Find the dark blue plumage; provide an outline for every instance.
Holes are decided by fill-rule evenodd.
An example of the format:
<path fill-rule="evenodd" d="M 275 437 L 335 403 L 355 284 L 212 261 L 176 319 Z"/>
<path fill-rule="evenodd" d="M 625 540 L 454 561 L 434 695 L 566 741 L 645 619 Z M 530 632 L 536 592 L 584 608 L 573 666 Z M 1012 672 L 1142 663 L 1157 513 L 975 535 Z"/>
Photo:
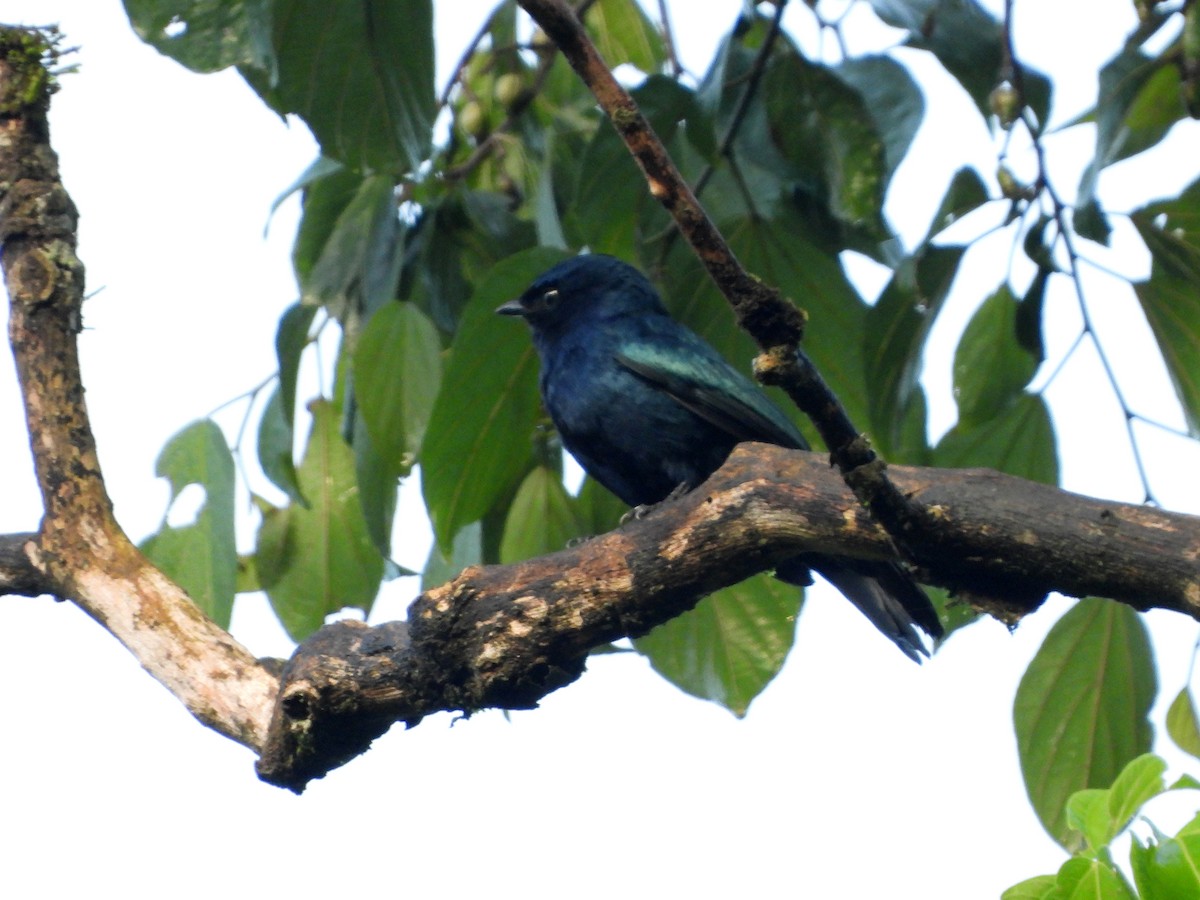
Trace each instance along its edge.
<path fill-rule="evenodd" d="M 610 256 L 586 255 L 563 262 L 541 275 L 519 299 L 502 305 L 497 312 L 526 318 L 541 362 L 540 385 L 544 403 L 566 447 L 586 471 L 631 506 L 658 503 L 681 485 L 693 489 L 717 469 L 739 441 L 758 441 L 806 450 L 805 438 L 756 385 L 732 367 L 706 342 L 670 317 L 652 285 L 636 269 Z M 808 567 L 815 568 L 836 586 L 912 659 L 927 653 L 915 627 L 939 637 L 943 630 L 926 595 L 897 566 L 807 555 L 780 566 L 775 573 L 784 580 L 806 584 Z"/>

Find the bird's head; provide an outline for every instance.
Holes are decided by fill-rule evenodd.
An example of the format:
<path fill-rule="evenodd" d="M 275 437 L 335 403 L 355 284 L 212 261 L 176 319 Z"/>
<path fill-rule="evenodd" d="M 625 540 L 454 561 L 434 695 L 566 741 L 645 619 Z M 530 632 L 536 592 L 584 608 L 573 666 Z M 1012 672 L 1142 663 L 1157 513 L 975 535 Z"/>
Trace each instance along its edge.
<path fill-rule="evenodd" d="M 539 276 L 520 297 L 502 304 L 495 312 L 503 315 L 520 316 L 528 322 L 535 333 L 549 333 L 559 331 L 574 323 L 599 320 L 620 315 L 666 314 L 665 309 L 654 287 L 637 269 L 613 257 L 600 254 L 590 254 L 572 258 L 556 265 Z"/>

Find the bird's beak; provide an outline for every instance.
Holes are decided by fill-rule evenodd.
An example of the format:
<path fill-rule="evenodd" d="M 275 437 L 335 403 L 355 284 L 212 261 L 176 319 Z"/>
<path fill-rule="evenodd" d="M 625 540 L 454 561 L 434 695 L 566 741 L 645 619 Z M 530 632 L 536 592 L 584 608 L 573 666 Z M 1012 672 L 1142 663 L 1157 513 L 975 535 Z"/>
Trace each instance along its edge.
<path fill-rule="evenodd" d="M 525 316 L 526 310 L 520 299 L 515 299 L 507 301 L 495 309 L 496 314 L 510 316 Z"/>

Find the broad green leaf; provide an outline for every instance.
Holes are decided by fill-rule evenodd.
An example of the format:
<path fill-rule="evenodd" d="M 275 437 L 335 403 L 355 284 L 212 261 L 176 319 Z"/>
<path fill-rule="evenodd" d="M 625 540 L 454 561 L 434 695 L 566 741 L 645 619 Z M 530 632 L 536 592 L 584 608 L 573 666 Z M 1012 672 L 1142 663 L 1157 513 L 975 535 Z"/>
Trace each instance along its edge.
<path fill-rule="evenodd" d="M 277 69 L 272 40 L 272 16 L 273 0 L 124 0 L 125 9 L 134 30 L 141 39 L 193 71 L 204 73 L 215 72 L 230 66 L 246 66 L 263 71 L 267 80 L 274 80 Z"/>
<path fill-rule="evenodd" d="M 884 188 L 907 153 L 923 118 L 924 110 L 923 94 L 906 68 L 887 56 L 861 56 L 848 59 L 832 69 L 834 74 L 854 89 L 865 106 L 883 143 L 884 155 Z"/>
<path fill-rule="evenodd" d="M 408 302 L 391 302 L 383 305 L 371 317 L 360 336 L 353 358 L 355 393 L 375 450 L 383 457 L 392 461 L 397 470 L 410 467 L 418 454 L 423 436 L 441 384 L 442 367 L 440 339 L 434 325 L 415 304 Z"/>
<path fill-rule="evenodd" d="M 387 176 L 374 176 L 362 180 L 351 198 L 339 212 L 306 277 L 301 276 L 302 301 L 307 304 L 324 306 L 344 324 L 351 316 L 368 315 L 396 296 L 402 247 L 401 225 L 397 214 L 393 180 Z M 305 219 L 309 209 L 306 203 Z"/>
<path fill-rule="evenodd" d="M 1176 200 L 1152 204 L 1134 213 L 1131 219 L 1151 253 L 1152 263 L 1150 280 L 1133 284 L 1135 292 L 1157 341 L 1184 412 L 1190 433 L 1200 438 L 1200 181 L 1192 185 Z"/>
<path fill-rule="evenodd" d="M 198 484 L 205 490 L 205 502 L 192 524 L 180 527 L 163 524 L 159 532 L 143 541 L 141 548 L 148 558 L 184 589 L 199 607 L 222 628 L 228 628 L 234 599 L 237 562 L 234 525 L 234 463 L 227 443 L 219 427 L 210 420 L 200 420 L 186 427 L 171 438 L 158 457 L 155 474 L 170 480 L 172 504 L 187 485 Z"/>
<path fill-rule="evenodd" d="M 384 561 L 367 532 L 356 478 L 353 454 L 341 436 L 339 417 L 332 403 L 322 400 L 311 404 L 313 420 L 306 451 L 297 473 L 300 486 L 310 505 L 307 509 L 296 505 L 266 512 L 258 534 L 257 561 L 260 577 L 277 616 L 293 640 L 300 641 L 319 628 L 328 614 L 350 606 L 369 612 L 384 572 Z"/>
<path fill-rule="evenodd" d="M 1016 323 L 1018 304 L 1006 282 L 983 302 L 965 329 L 955 353 L 953 368 L 954 393 L 958 409 L 960 426 L 968 429 L 991 421 L 1016 400 L 1037 370 L 1038 361 L 1018 343 Z"/>
<path fill-rule="evenodd" d="M 1046 404 L 1042 397 L 1023 393 L 995 417 L 977 425 L 969 426 L 959 423 L 944 436 L 934 449 L 932 463 L 938 466 L 954 468 L 986 467 L 1047 484 L 1058 484 L 1059 467 L 1055 434 Z"/>
<path fill-rule="evenodd" d="M 661 68 L 666 56 L 662 38 L 635 0 L 599 0 L 587 8 L 584 20 L 602 57 L 611 69 L 627 62 L 648 74 L 654 74 Z"/>
<path fill-rule="evenodd" d="M 1049 268 L 1039 267 L 1025 294 L 1018 303 L 1015 318 L 1015 330 L 1017 341 L 1020 347 L 1030 354 L 1039 366 L 1045 359 L 1045 345 L 1043 335 L 1043 312 L 1046 288 L 1053 271 Z"/>
<path fill-rule="evenodd" d="M 1138 900 L 1120 873 L 1110 864 L 1100 860 L 1077 857 L 1067 861 L 1060 869 L 1057 878 L 1057 892 L 1054 896 L 1063 900 Z"/>
<path fill-rule="evenodd" d="M 483 564 L 482 527 L 481 522 L 475 522 L 461 528 L 455 535 L 449 555 L 444 555 L 436 542 L 432 545 L 428 560 L 421 575 L 421 589 L 425 591 L 449 581 L 455 577 L 467 566 Z"/>
<path fill-rule="evenodd" d="M 409 471 L 400 458 L 380 453 L 368 431 L 362 414 L 353 417 L 353 449 L 356 478 L 364 521 L 369 535 L 376 549 L 392 568 L 396 565 L 391 562 L 391 537 L 396 509 L 399 479 Z M 389 578 L 398 573 L 393 568 L 384 575 Z"/>
<path fill-rule="evenodd" d="M 692 610 L 661 625 L 633 642 L 637 651 L 648 657 L 655 670 L 686 693 L 721 704 L 739 717 L 744 716 L 751 702 L 779 672 L 794 640 L 795 623 L 803 595 L 798 588 L 764 574 L 706 597 Z"/>
<path fill-rule="evenodd" d="M 763 99 L 776 145 L 803 189 L 826 203 L 834 216 L 848 225 L 864 229 L 882 239 L 887 231 L 880 224 L 884 192 L 889 171 L 884 142 L 861 93 L 826 66 L 808 62 L 798 54 L 779 55 L 769 66 L 763 84 Z"/>
<path fill-rule="evenodd" d="M 1075 791 L 1111 784 L 1127 763 L 1150 748 L 1152 730 L 1147 718 L 1157 690 L 1157 678 L 1146 629 L 1137 613 L 1128 606 L 1110 601 L 1091 598 L 1080 601 L 1053 626 L 1021 681 L 1014 704 L 1014 720 L 1022 771 L 1033 808 L 1051 837 L 1070 850 L 1079 846 L 1079 835 L 1071 833 L 1066 820 L 1066 802 Z"/>
<path fill-rule="evenodd" d="M 436 112 L 431 0 L 365 0 L 354 4 L 324 3 L 317 0 L 273 0 L 273 44 L 277 61 L 277 75 L 262 71 L 262 67 L 242 66 L 242 74 L 271 107 L 281 114 L 296 113 L 306 122 L 321 146 L 323 154 L 359 171 L 374 171 L 391 178 L 416 170 L 429 155 Z"/>
<path fill-rule="evenodd" d="M 1163 777 L 1166 771 L 1166 762 L 1154 754 L 1146 753 L 1130 761 L 1118 776 L 1109 792 L 1109 811 L 1112 823 L 1109 841 L 1129 825 L 1137 811 L 1147 802 L 1167 790 Z"/>
<path fill-rule="evenodd" d="M 1135 45 L 1129 44 L 1100 70 L 1097 104 L 1093 111 L 1076 121 L 1094 121 L 1096 125 L 1096 141 L 1093 159 L 1083 174 L 1076 202 L 1075 227 L 1086 237 L 1106 243 L 1110 229 L 1099 206 L 1096 194 L 1100 172 L 1107 166 L 1141 152 L 1158 143 L 1174 123 L 1186 114 L 1179 94 L 1179 79 L 1175 65 L 1163 57 L 1151 58 Z"/>
<path fill-rule="evenodd" d="M 909 45 L 932 52 L 948 72 L 957 79 L 971 97 L 986 120 L 990 115 L 989 96 L 1005 75 L 1001 24 L 975 0 L 870 0 L 870 4 L 878 16 L 888 24 L 909 31 Z M 1051 99 L 1050 80 L 1027 64 L 1022 68 L 1024 97 L 1043 128 L 1047 121 Z"/>
<path fill-rule="evenodd" d="M 1163 778 L 1167 765 L 1160 757 L 1147 753 L 1137 757 L 1127 764 L 1108 789 L 1092 788 L 1076 792 L 1067 803 L 1067 826 L 1083 835 L 1089 854 L 1095 855 L 1104 850 L 1131 822 L 1134 816 L 1145 803 L 1167 790 Z"/>
<path fill-rule="evenodd" d="M 1169 735 L 1177 746 L 1194 757 L 1200 758 L 1200 728 L 1194 699 L 1189 688 L 1185 686 L 1174 699 L 1168 709 L 1166 717 L 1166 728 Z"/>
<path fill-rule="evenodd" d="M 1135 836 L 1131 852 L 1131 861 L 1137 885 L 1143 900 L 1175 900 L 1200 896 L 1200 834 L 1183 829 L 1175 838 L 1167 838 L 1149 846 L 1142 845 Z"/>
<path fill-rule="evenodd" d="M 1108 808 L 1109 791 L 1105 789 L 1092 788 L 1075 792 L 1070 798 L 1067 804 L 1067 827 L 1082 836 L 1084 841 L 1083 849 L 1090 855 L 1095 855 L 1098 850 L 1106 847 L 1114 835 L 1111 831 L 1111 819 Z"/>
<path fill-rule="evenodd" d="M 657 235 L 669 226 L 669 218 L 659 202 L 650 195 L 644 178 L 623 142 L 612 127 L 604 123 L 596 131 L 579 161 L 578 178 L 566 221 L 570 238 L 596 252 L 603 252 L 633 261 L 648 235 Z M 702 115 L 691 90 L 664 76 L 653 76 L 631 93 L 640 110 L 688 178 L 691 174 L 683 151 L 687 143 L 682 123 Z"/>
<path fill-rule="evenodd" d="M 524 324 L 496 316 L 495 307 L 521 294 L 538 274 L 566 257 L 562 252 L 538 247 L 500 262 L 483 278 L 463 316 L 428 425 L 421 451 L 423 493 L 439 545 L 447 551 L 460 527 L 480 519 L 529 470 L 534 429 L 540 406 L 537 390 L 537 359 Z"/>
<path fill-rule="evenodd" d="M 263 410 L 259 425 L 257 439 L 257 452 L 260 465 L 270 481 L 286 493 L 291 500 L 302 505 L 307 505 L 299 486 L 293 456 L 294 434 L 290 417 L 285 418 L 281 397 L 281 391 L 277 388 L 272 394 Z"/>
<path fill-rule="evenodd" d="M 566 492 L 560 474 L 543 466 L 536 466 L 526 477 L 519 488 L 508 511 L 500 547 L 500 563 L 516 562 L 564 549 L 569 541 L 583 534 L 583 527 L 573 500 Z"/>
<path fill-rule="evenodd" d="M 303 193 L 316 184 L 326 178 L 345 171 L 344 166 L 339 162 L 323 156 L 319 156 L 296 180 L 277 196 L 271 205 L 270 212 L 272 216 L 287 199 L 297 192 Z"/>
<path fill-rule="evenodd" d="M 1057 877 L 1053 875 L 1040 875 L 1023 881 L 1006 890 L 1001 896 L 1001 900 L 1057 900 Z"/>
<path fill-rule="evenodd" d="M 862 340 L 867 382 L 872 386 L 868 396 L 871 432 L 885 456 L 893 462 L 917 462 L 897 455 L 904 443 L 902 437 L 917 393 L 921 393 L 919 383 L 926 341 L 952 285 L 965 249 L 960 246 L 924 246 L 898 268 L 876 303 L 867 313 Z M 917 436 L 922 449 L 925 444 L 923 415 Z"/>
<path fill-rule="evenodd" d="M 317 311 L 315 307 L 297 303 L 289 307 L 280 318 L 275 340 L 276 353 L 279 369 L 281 411 L 289 429 L 293 428 L 296 405 L 296 385 L 301 355 L 309 341 L 309 329 Z"/>
<path fill-rule="evenodd" d="M 476 284 L 497 262 L 537 243 L 536 229 L 532 223 L 517 218 L 510 209 L 510 199 L 497 194 L 477 191 L 457 191 L 440 196 L 423 211 L 417 225 L 409 230 L 400 296 L 417 304 L 443 333 L 453 334 Z"/>
<path fill-rule="evenodd" d="M 585 534 L 589 536 L 603 534 L 616 528 L 628 509 L 626 505 L 594 479 L 589 476 L 584 481 L 577 498 L 577 507 Z"/>
<path fill-rule="evenodd" d="M 961 219 L 988 201 L 987 188 L 982 179 L 974 169 L 965 167 L 958 170 L 952 179 L 940 206 L 932 221 L 926 240 L 927 242 L 940 232 Z"/>

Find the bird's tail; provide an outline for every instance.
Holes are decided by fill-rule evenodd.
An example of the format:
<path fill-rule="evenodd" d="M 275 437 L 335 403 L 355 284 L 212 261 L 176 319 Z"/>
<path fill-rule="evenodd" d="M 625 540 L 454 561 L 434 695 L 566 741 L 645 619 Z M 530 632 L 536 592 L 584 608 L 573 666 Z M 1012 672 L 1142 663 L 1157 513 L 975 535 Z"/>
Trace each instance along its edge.
<path fill-rule="evenodd" d="M 776 575 L 787 582 L 807 583 L 806 573 L 800 569 L 811 567 L 828 580 L 862 612 L 880 631 L 888 637 L 910 658 L 918 663 L 929 654 L 918 628 L 934 639 L 941 637 L 944 632 L 933 605 L 924 592 L 904 571 L 894 564 L 886 563 L 871 565 L 869 569 L 847 567 L 845 560 L 822 557 L 791 560 L 776 569 Z"/>

